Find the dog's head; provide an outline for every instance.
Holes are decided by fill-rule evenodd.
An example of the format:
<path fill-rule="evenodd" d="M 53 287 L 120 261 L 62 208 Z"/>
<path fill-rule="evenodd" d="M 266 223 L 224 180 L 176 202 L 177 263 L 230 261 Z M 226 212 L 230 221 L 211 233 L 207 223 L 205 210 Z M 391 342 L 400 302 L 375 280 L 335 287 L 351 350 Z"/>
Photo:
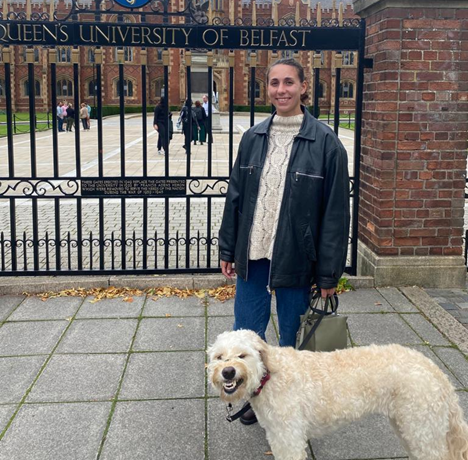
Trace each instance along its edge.
<path fill-rule="evenodd" d="M 267 371 L 264 357 L 268 346 L 255 332 L 248 330 L 239 330 L 220 334 L 213 345 L 208 350 L 209 360 L 208 373 L 210 382 L 220 394 L 221 399 L 227 402 L 233 402 L 243 399 L 249 399 L 254 392 L 259 386 L 263 376 Z"/>

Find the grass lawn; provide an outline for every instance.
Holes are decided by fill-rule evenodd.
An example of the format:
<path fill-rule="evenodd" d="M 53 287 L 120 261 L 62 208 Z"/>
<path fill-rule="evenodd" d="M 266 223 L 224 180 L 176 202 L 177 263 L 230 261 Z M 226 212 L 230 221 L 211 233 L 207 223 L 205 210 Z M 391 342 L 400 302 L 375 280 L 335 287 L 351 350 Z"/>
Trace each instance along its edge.
<path fill-rule="evenodd" d="M 16 131 L 14 127 L 13 134 L 29 133 L 29 112 L 19 112 L 13 114 L 13 118 L 16 122 Z M 43 112 L 37 112 L 36 115 L 38 121 L 47 121 L 47 113 Z M 7 126 L 4 124 L 0 124 L 0 137 L 7 136 Z M 48 129 L 47 123 L 38 123 L 36 131 L 44 131 Z M 6 113 L 2 111 L 0 114 L 0 123 L 6 123 Z M 52 127 L 52 123 L 51 114 L 49 114 L 50 127 Z"/>

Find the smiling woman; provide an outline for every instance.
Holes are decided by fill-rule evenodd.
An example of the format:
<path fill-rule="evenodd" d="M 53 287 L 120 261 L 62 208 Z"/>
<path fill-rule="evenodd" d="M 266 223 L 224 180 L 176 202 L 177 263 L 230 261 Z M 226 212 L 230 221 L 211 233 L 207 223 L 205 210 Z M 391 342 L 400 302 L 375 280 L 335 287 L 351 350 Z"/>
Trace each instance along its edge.
<path fill-rule="evenodd" d="M 306 96 L 308 85 L 301 65 L 293 59 L 281 59 L 271 66 L 267 74 L 267 93 L 276 110 L 272 116 L 247 131 L 241 141 L 237 158 L 230 180 L 219 238 L 222 273 L 230 279 L 233 274 L 233 262 L 237 274 L 234 330 L 245 329 L 254 330 L 263 340 L 270 316 L 271 290 L 275 289 L 281 346 L 294 346 L 301 315 L 307 310 L 311 285 L 316 283 L 324 297 L 333 295 L 345 265 L 349 226 L 348 173 L 346 151 L 332 130 L 315 119 L 300 103 Z M 255 414 L 250 410 L 241 416 L 241 422 L 248 425 L 255 422 Z M 229 383 L 227 390 L 232 393 L 237 388 Z"/>

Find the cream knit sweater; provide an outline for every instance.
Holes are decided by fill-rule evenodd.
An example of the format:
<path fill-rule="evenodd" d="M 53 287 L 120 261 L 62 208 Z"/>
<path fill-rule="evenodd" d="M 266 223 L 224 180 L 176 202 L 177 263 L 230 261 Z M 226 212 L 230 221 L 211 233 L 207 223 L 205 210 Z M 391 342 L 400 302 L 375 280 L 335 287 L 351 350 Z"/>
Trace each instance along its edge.
<path fill-rule="evenodd" d="M 303 119 L 303 114 L 287 117 L 274 116 L 270 130 L 268 149 L 260 181 L 258 195 L 250 238 L 249 260 L 255 260 L 266 258 L 271 260 L 274 241 L 278 224 L 280 208 L 284 191 L 287 167 L 289 162 L 294 138 L 299 132 Z"/>

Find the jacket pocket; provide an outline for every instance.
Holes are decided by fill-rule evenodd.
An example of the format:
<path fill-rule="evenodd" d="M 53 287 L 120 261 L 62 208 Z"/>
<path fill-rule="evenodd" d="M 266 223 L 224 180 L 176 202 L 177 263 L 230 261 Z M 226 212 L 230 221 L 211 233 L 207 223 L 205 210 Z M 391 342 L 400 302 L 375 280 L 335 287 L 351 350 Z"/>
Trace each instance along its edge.
<path fill-rule="evenodd" d="M 325 178 L 322 176 L 317 174 L 305 172 L 295 171 L 294 173 L 293 171 L 294 179 L 297 183 L 301 178 L 308 179 L 315 179 L 322 180 Z"/>
<path fill-rule="evenodd" d="M 313 237 L 310 226 L 308 224 L 302 227 L 302 229 L 303 245 L 305 253 L 310 261 L 314 261 L 314 263 L 317 259 L 316 251 L 314 242 Z"/>

